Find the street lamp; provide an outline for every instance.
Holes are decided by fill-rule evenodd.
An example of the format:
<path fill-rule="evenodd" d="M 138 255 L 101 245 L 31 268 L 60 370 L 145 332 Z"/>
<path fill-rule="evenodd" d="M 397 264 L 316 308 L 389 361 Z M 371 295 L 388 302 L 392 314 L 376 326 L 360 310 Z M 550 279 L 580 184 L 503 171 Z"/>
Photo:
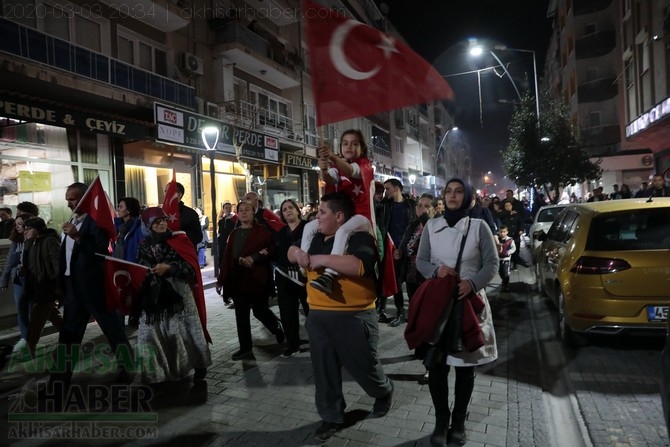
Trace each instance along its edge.
<path fill-rule="evenodd" d="M 209 170 L 210 176 L 212 217 L 213 227 L 212 249 L 212 253 L 214 260 L 214 273 L 217 277 L 219 273 L 218 245 L 217 240 L 218 229 L 216 196 L 215 177 L 215 169 L 214 162 L 216 151 L 216 147 L 219 139 L 220 131 L 218 127 L 214 126 L 206 126 L 201 129 L 201 134 L 203 142 L 207 150 L 210 160 Z"/>
<path fill-rule="evenodd" d="M 447 137 L 450 132 L 458 130 L 458 126 L 452 126 L 446 131 L 441 140 L 437 148 L 435 159 L 435 177 L 437 178 L 439 163 L 440 156 L 442 149 L 442 147 L 445 142 Z M 437 196 L 437 181 L 435 181 L 434 192 Z"/>
<path fill-rule="evenodd" d="M 536 111 L 536 116 L 539 125 L 540 110 L 539 101 L 539 90 L 537 73 L 536 54 L 534 50 L 530 50 L 513 48 L 509 48 L 503 45 L 495 45 L 494 49 L 502 51 L 514 51 L 528 53 L 532 53 L 533 60 L 534 80 Z M 505 66 L 494 52 L 493 50 L 489 50 L 489 52 L 502 67 L 505 73 L 510 80 L 520 100 L 521 96 L 516 84 Z M 483 48 L 477 45 L 472 47 L 470 50 L 470 54 L 474 56 L 478 56 L 482 54 Z"/>
<path fill-rule="evenodd" d="M 415 195 L 414 186 L 416 179 L 416 175 L 414 174 L 410 174 L 408 177 L 409 182 L 411 186 L 411 193 L 413 197 Z"/>

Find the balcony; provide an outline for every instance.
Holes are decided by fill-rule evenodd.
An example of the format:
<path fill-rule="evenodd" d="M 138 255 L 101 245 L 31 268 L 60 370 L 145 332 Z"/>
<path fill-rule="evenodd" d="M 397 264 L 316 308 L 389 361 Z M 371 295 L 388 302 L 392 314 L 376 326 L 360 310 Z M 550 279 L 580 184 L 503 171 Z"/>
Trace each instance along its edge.
<path fill-rule="evenodd" d="M 610 77 L 587 82 L 583 83 L 578 86 L 578 102 L 581 103 L 606 101 L 615 97 L 618 93 L 618 86 L 614 77 Z"/>
<path fill-rule="evenodd" d="M 617 124 L 612 124 L 608 125 L 604 125 L 587 128 L 582 129 L 582 134 L 588 146 L 596 147 L 601 146 L 613 145 L 621 142 L 620 126 Z"/>
<path fill-rule="evenodd" d="M 60 39 L 2 18 L 0 18 L 0 52 L 6 52 L 72 74 L 148 96 L 191 109 L 196 108 L 196 96 L 195 89 L 189 86 L 144 70 Z"/>
<path fill-rule="evenodd" d="M 614 28 L 590 34 L 580 38 L 576 42 L 575 50 L 576 58 L 580 59 L 600 57 L 610 53 L 616 47 L 616 36 Z"/>
<path fill-rule="evenodd" d="M 575 1 L 573 4 L 573 16 L 579 16 L 594 13 L 604 10 L 608 8 L 612 2 L 612 0 L 583 0 L 579 1 Z"/>
<path fill-rule="evenodd" d="M 236 67 L 257 77 L 281 89 L 291 88 L 299 85 L 299 73 L 302 68 L 301 56 L 296 52 L 288 51 L 281 42 L 269 35 L 262 36 L 258 33 L 239 23 L 231 21 L 211 23 L 215 31 L 215 45 L 214 53 L 222 55 L 231 62 L 236 64 Z"/>
<path fill-rule="evenodd" d="M 223 107 L 224 113 L 223 120 L 235 125 L 252 129 L 261 130 L 269 134 L 300 142 L 302 141 L 303 137 L 295 132 L 294 121 L 290 118 L 274 111 L 254 104 L 239 100 L 226 102 Z"/>

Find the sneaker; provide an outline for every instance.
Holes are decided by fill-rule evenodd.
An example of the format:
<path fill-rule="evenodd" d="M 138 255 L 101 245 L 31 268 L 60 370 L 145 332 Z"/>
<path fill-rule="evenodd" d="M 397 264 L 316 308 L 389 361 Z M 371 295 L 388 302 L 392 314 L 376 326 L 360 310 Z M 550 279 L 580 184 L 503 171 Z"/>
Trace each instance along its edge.
<path fill-rule="evenodd" d="M 25 348 L 27 348 L 27 340 L 22 338 L 15 344 L 15 345 L 12 352 L 15 353 L 17 353 L 21 351 Z"/>
<path fill-rule="evenodd" d="M 323 442 L 329 439 L 338 431 L 342 428 L 342 424 L 340 423 L 331 422 L 323 421 L 321 425 L 315 430 L 314 438 L 319 441 Z"/>
<path fill-rule="evenodd" d="M 328 274 L 329 273 L 324 273 L 310 282 L 311 286 L 324 293 L 330 295 L 332 292 L 332 284 L 333 280 L 332 275 Z"/>
<path fill-rule="evenodd" d="M 293 356 L 295 354 L 299 352 L 299 350 L 295 348 L 289 347 L 288 347 L 282 352 L 281 357 L 284 358 L 289 358 Z"/>
<path fill-rule="evenodd" d="M 385 312 L 380 312 L 378 316 L 378 323 L 390 323 L 393 319 L 388 316 Z"/>
<path fill-rule="evenodd" d="M 407 321 L 405 314 L 401 314 L 392 321 L 389 324 L 390 327 L 397 327 L 408 322 Z"/>
<path fill-rule="evenodd" d="M 461 445 L 465 445 L 467 441 L 467 436 L 464 427 L 456 427 L 452 426 L 447 432 L 447 443 L 450 444 Z"/>
<path fill-rule="evenodd" d="M 232 360 L 241 360 L 247 358 L 253 358 L 253 351 L 251 350 L 246 351 L 238 350 L 231 356 Z"/>
<path fill-rule="evenodd" d="M 377 398 L 373 406 L 372 415 L 375 417 L 382 417 L 387 414 L 391 407 L 393 394 L 394 390 L 394 386 L 393 381 L 389 380 L 391 387 L 390 392 L 385 397 L 381 398 Z"/>

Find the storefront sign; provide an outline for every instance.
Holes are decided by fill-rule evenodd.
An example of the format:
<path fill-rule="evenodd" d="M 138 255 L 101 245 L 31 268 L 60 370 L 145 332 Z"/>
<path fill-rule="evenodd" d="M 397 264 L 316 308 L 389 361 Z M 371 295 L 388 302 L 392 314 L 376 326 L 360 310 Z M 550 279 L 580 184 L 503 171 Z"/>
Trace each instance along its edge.
<path fill-rule="evenodd" d="M 315 158 L 305 156 L 292 153 L 283 152 L 283 162 L 285 166 L 297 167 L 304 169 L 313 169 L 318 168 L 318 160 Z"/>
<path fill-rule="evenodd" d="M 30 122 L 35 122 L 60 127 L 71 128 L 110 135 L 127 139 L 147 139 L 150 134 L 148 127 L 126 120 L 96 114 L 57 106 L 49 105 L 27 99 L 17 98 L 7 95 L 0 95 L 0 116 Z"/>
<path fill-rule="evenodd" d="M 253 131 L 231 125 L 207 116 L 195 114 L 191 112 L 166 106 L 155 103 L 155 120 L 157 127 L 157 133 L 156 140 L 170 144 L 176 144 L 202 150 L 207 150 L 201 136 L 201 129 L 207 126 L 217 126 L 220 130 L 220 134 L 216 149 L 220 153 L 236 155 L 238 147 L 240 157 L 250 159 L 274 163 L 278 163 L 278 139 Z"/>
<path fill-rule="evenodd" d="M 660 103 L 656 105 L 650 110 L 639 117 L 627 126 L 626 127 L 626 137 L 629 138 L 645 129 L 670 113 L 670 98 L 667 98 Z"/>

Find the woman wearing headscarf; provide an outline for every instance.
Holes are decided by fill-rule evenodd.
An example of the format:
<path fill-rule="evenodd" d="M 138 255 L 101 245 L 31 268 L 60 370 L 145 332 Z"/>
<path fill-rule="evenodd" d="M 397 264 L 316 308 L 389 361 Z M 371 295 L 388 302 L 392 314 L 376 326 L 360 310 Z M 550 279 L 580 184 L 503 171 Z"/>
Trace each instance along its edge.
<path fill-rule="evenodd" d="M 426 278 L 443 278 L 449 275 L 457 275 L 459 279 L 457 300 L 461 300 L 476 292 L 483 301 L 483 310 L 477 316 L 484 343 L 481 347 L 473 352 L 444 352 L 443 360 L 432 367 L 429 376 L 429 388 L 435 409 L 436 419 L 435 429 L 430 438 L 432 446 L 443 446 L 447 442 L 463 445 L 466 441 L 465 424 L 467 408 L 474 386 L 474 367 L 494 361 L 498 356 L 490 307 L 484 289 L 496 274 L 498 267 L 498 258 L 495 244 L 490 228 L 484 221 L 467 216 L 473 196 L 472 187 L 461 179 L 453 178 L 447 182 L 444 195 L 446 208 L 442 218 L 434 218 L 427 222 L 420 240 L 416 263 L 418 271 Z M 456 371 L 453 413 L 449 411 L 448 374 L 452 365 Z M 460 249 L 465 237 L 459 269 L 455 269 Z M 443 344 L 438 342 L 438 347 L 442 348 Z"/>
<path fill-rule="evenodd" d="M 280 207 L 281 219 L 286 225 L 277 232 L 276 239 L 277 245 L 275 277 L 275 282 L 281 319 L 286 338 L 286 345 L 282 354 L 282 358 L 288 358 L 298 352 L 300 344 L 299 331 L 299 306 L 301 303 L 306 317 L 309 311 L 305 283 L 307 278 L 300 273 L 300 269 L 288 260 L 287 255 L 289 248 L 296 243 L 300 243 L 306 222 L 302 218 L 300 210 L 296 202 L 290 198 L 283 201 Z"/>
<path fill-rule="evenodd" d="M 224 293 L 224 298 L 231 297 L 234 303 L 239 349 L 232 356 L 232 360 L 241 360 L 245 358 L 253 357 L 253 346 L 250 319 L 250 310 L 276 338 L 278 344 L 284 343 L 285 336 L 278 319 L 268 306 L 268 299 L 273 282 L 270 262 L 276 250 L 276 244 L 272 233 L 264 226 L 255 222 L 254 216 L 256 211 L 252 202 L 247 200 L 238 203 L 237 210 L 239 226 L 232 231 L 225 251 L 221 259 L 220 272 L 217 280 L 216 289 L 219 294 Z"/>
<path fill-rule="evenodd" d="M 25 297 L 30 303 L 29 328 L 27 342 L 31 357 L 35 357 L 36 347 L 47 319 L 51 321 L 55 328 L 60 329 L 63 320 L 55 302 L 62 297 L 62 288 L 60 284 L 59 266 L 61 242 L 59 234 L 53 229 L 48 228 L 44 220 L 38 217 L 31 217 L 25 221 L 24 226 L 25 245 L 22 256 L 22 267 L 21 271 L 24 278 L 25 289 Z"/>
<path fill-rule="evenodd" d="M 140 217 L 140 212 L 141 208 L 138 199 L 131 197 L 125 197 L 118 200 L 117 211 L 118 217 L 114 219 L 115 226 L 118 236 L 113 249 L 113 256 L 118 259 L 122 259 L 131 262 L 135 262 L 137 258 L 138 249 L 141 242 L 144 238 L 142 231 L 142 223 Z"/>
<path fill-rule="evenodd" d="M 208 344 L 211 340 L 207 331 L 204 297 L 198 261 L 192 243 L 183 231 L 172 232 L 167 228 L 168 217 L 160 207 L 150 207 L 143 211 L 141 218 L 144 226 L 143 231 L 147 235 L 140 245 L 138 252 L 138 262 L 148 268 L 149 272 L 143 286 L 137 310 L 140 314 L 137 344 L 140 351 L 150 354 L 141 366 L 143 382 L 156 385 L 167 382 L 174 382 L 185 378 L 194 369 L 193 382 L 204 381 L 207 367 L 212 364 Z"/>

